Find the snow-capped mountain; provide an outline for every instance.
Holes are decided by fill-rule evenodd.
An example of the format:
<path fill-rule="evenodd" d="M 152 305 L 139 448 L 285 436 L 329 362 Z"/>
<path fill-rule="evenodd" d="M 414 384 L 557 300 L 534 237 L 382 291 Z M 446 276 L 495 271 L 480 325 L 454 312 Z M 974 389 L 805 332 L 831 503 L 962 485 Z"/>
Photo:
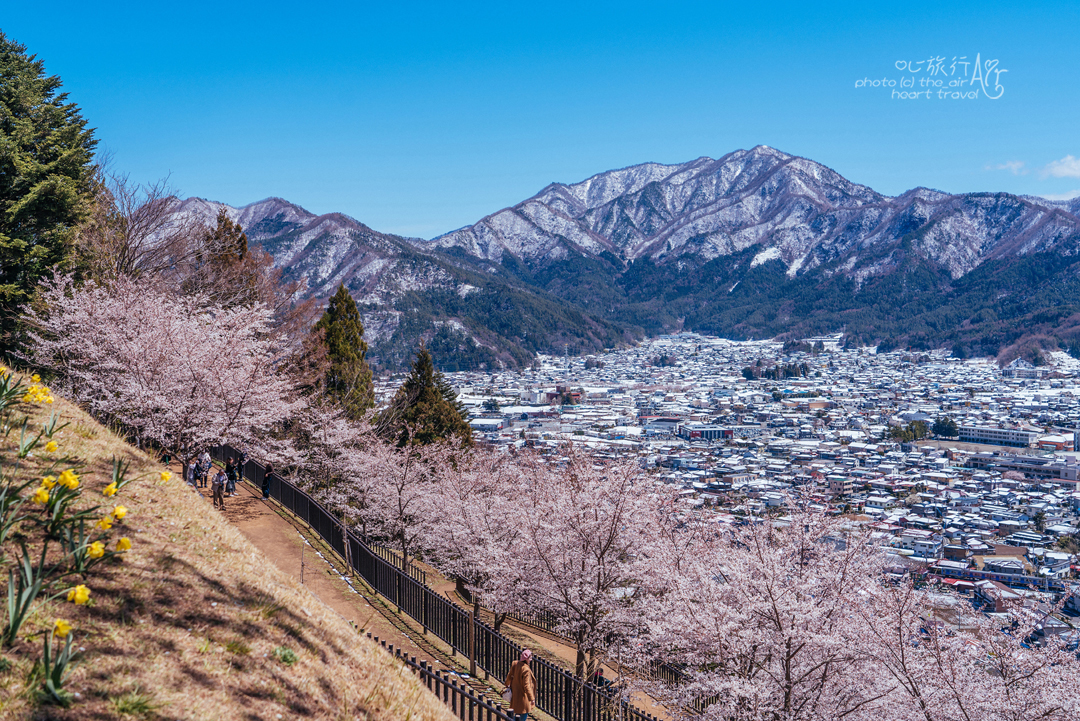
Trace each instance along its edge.
<path fill-rule="evenodd" d="M 309 294 L 326 298 L 343 282 L 365 308 L 365 322 L 385 357 L 403 360 L 421 337 L 464 359 L 460 365 L 526 362 L 531 353 L 572 347 L 581 352 L 648 333 L 690 329 L 734 337 L 812 334 L 846 328 L 852 341 L 950 347 L 991 354 L 1032 332 L 1080 347 L 1080 279 L 1080 198 L 1062 202 L 1004 193 L 951 194 L 919 187 L 892 198 L 853 182 L 819 163 L 762 146 L 674 165 L 649 163 L 601 173 L 578 183 L 549 185 L 533 197 L 431 241 L 382 234 L 343 214 L 315 215 L 276 197 L 227 211 L 292 279 L 305 279 Z M 211 221 L 222 205 L 189 198 L 180 211 Z"/>
<path fill-rule="evenodd" d="M 489 263 L 450 256 L 425 241 L 380 233 L 341 213 L 317 215 L 277 197 L 238 207 L 191 197 L 178 206 L 178 216 L 211 226 L 221 209 L 242 226 L 251 245 L 258 245 L 269 253 L 287 281 L 305 281 L 304 295 L 326 300 L 343 283 L 360 305 L 372 357 L 384 366 L 401 367 L 409 362 L 420 340 L 426 341 L 445 369 L 522 365 L 530 361 L 535 352 L 569 344 L 579 351 L 598 349 L 622 339 L 622 331 L 614 324 L 589 316 L 540 290 L 505 278 Z"/>
<path fill-rule="evenodd" d="M 423 253 L 415 252 L 422 241 L 378 232 L 341 213 L 317 215 L 280 198 L 270 198 L 240 207 L 233 207 L 199 198 L 188 198 L 178 209 L 178 214 L 196 218 L 205 223 L 212 223 L 221 208 L 225 208 L 230 218 L 242 225 L 251 243 L 259 245 L 273 256 L 275 266 L 283 269 L 286 280 L 305 280 L 307 295 L 323 298 L 332 295 L 341 283 L 345 283 L 359 303 L 384 303 L 406 291 L 442 286 L 453 288 L 450 276 Z"/>
<path fill-rule="evenodd" d="M 500 262 L 509 253 L 528 263 L 541 265 L 576 255 L 600 255 L 607 251 L 627 263 L 646 257 L 658 264 L 689 257 L 701 262 L 757 247 L 753 262 L 782 260 L 789 276 L 808 273 L 825 264 L 843 258 L 842 272 L 857 278 L 888 272 L 894 259 L 887 254 L 867 262 L 864 252 L 910 238 L 918 255 L 946 267 L 953 278 L 959 278 L 987 259 L 1049 250 L 1075 254 L 1080 223 L 1075 214 L 1080 205 L 1075 199 L 1068 204 L 999 193 L 952 195 L 920 187 L 892 198 L 850 181 L 821 164 L 761 145 L 752 149 L 735 151 L 717 160 L 703 158 L 677 165 L 645 164 L 599 174 L 577 184 L 551 184 L 534 197 L 432 241 L 434 246 L 446 249 L 456 247 L 478 257 Z"/>

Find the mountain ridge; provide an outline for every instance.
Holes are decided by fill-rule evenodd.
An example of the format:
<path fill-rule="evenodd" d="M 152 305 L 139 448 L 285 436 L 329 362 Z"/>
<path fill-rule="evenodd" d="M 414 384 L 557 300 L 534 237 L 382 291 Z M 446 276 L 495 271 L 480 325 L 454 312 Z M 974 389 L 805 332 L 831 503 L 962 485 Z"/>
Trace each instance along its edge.
<path fill-rule="evenodd" d="M 531 197 L 483 217 L 476 223 L 427 240 L 383 234 L 343 214 L 316 215 L 277 197 L 227 210 L 293 279 L 306 280 L 311 296 L 326 297 L 344 282 L 365 310 L 365 321 L 378 337 L 397 334 L 398 358 L 407 344 L 441 337 L 459 350 L 474 344 L 479 364 L 527 362 L 529 352 L 596 349 L 599 344 L 632 340 L 646 333 L 696 329 L 731 337 L 796 336 L 847 328 L 852 342 L 954 346 L 962 352 L 996 353 L 1022 339 L 1007 324 L 1072 304 L 1071 291 L 1080 292 L 1080 197 L 1065 202 L 999 192 L 953 194 L 920 186 L 891 197 L 849 180 L 823 164 L 761 145 L 713 159 L 705 156 L 677 164 L 645 163 L 598 173 L 576 183 L 550 183 Z M 1053 343 L 1073 343 L 1067 314 L 1056 321 L 1028 324 Z M 533 330 L 497 317 L 498 295 L 513 297 Z M 188 199 L 184 211 L 206 216 L 215 206 L 211 201 Z M 544 319 L 558 308 L 562 318 L 559 332 L 543 330 Z M 1001 285 L 1024 274 L 1016 288 Z"/>

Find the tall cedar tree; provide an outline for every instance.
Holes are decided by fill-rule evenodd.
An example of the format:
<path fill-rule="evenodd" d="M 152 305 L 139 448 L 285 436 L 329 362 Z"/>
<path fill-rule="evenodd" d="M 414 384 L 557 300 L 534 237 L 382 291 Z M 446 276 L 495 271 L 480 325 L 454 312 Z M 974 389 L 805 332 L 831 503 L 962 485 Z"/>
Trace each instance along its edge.
<path fill-rule="evenodd" d="M 330 366 L 325 376 L 325 387 L 327 392 L 341 407 L 350 419 L 357 420 L 374 404 L 372 372 L 365 358 L 368 346 L 363 338 L 364 330 L 357 305 L 345 286 L 341 285 L 338 291 L 331 299 L 325 312 L 314 327 L 315 333 L 322 332 Z"/>
<path fill-rule="evenodd" d="M 10 349 L 20 305 L 28 300 L 40 278 L 52 267 L 69 262 L 75 230 L 89 208 L 92 155 L 97 142 L 76 104 L 67 102 L 67 94 L 58 92 L 62 84 L 58 76 L 46 76 L 43 62 L 26 53 L 25 46 L 10 40 L 0 31 L 0 332 L 0 348 Z"/>
<path fill-rule="evenodd" d="M 463 444 L 472 445 L 471 429 L 464 419 L 464 408 L 457 399 L 456 394 L 442 373 L 435 370 L 431 355 L 425 347 L 421 344 L 410 374 L 399 389 L 390 405 L 383 413 L 378 425 L 382 436 L 402 447 L 408 443 L 427 444 L 456 436 Z"/>

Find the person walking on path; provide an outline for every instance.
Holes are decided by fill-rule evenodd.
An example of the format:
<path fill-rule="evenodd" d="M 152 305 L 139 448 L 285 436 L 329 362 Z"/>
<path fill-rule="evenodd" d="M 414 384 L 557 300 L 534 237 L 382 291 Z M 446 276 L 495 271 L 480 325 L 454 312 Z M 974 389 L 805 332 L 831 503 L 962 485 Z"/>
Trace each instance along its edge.
<path fill-rule="evenodd" d="M 214 477 L 211 485 L 213 500 L 213 504 L 215 508 L 219 507 L 224 511 L 224 490 L 227 479 L 224 471 L 219 470 Z"/>
<path fill-rule="evenodd" d="M 212 465 L 211 459 L 208 452 L 204 451 L 199 458 L 199 462 L 201 486 L 205 488 L 207 485 L 209 472 Z"/>
<path fill-rule="evenodd" d="M 227 461 L 225 471 L 227 479 L 227 483 L 226 492 L 228 497 L 232 497 L 235 493 L 237 478 L 237 465 L 234 458 L 230 457 Z"/>
<path fill-rule="evenodd" d="M 272 463 L 268 463 L 266 466 L 262 483 L 262 493 L 264 501 L 270 499 L 270 478 L 274 471 Z"/>
<path fill-rule="evenodd" d="M 532 655 L 531 649 L 524 649 L 519 660 L 513 662 L 505 680 L 504 685 L 511 690 L 510 708 L 517 721 L 527 721 L 528 714 L 536 703 L 536 686 L 535 677 L 530 666 Z"/>
<path fill-rule="evenodd" d="M 237 480 L 242 482 L 244 479 L 244 471 L 247 460 L 246 452 L 240 451 L 237 461 Z"/>
<path fill-rule="evenodd" d="M 184 467 L 185 481 L 190 485 L 196 488 L 198 487 L 198 469 L 196 459 L 192 458 Z"/>

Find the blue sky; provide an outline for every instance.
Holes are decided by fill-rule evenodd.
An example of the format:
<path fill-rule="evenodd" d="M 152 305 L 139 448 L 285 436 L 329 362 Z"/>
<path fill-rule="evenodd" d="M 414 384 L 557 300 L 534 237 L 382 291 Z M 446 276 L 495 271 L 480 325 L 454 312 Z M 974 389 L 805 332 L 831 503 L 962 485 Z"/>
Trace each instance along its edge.
<path fill-rule="evenodd" d="M 339 3 L 65 3 L 7 5 L 0 29 L 43 59 L 88 117 L 118 168 L 140 182 L 168 176 L 179 192 L 239 205 L 281 195 L 316 213 L 343 211 L 378 230 L 431 238 L 527 198 L 552 181 L 575 182 L 602 171 L 648 161 L 674 163 L 763 144 L 822 162 L 855 181 L 893 195 L 919 184 L 951 192 L 995 190 L 1044 195 L 1080 194 L 1080 2 L 1037 3 L 834 3 L 822 8 L 809 3 Z M 942 80 L 946 92 L 970 91 L 976 54 L 994 80 L 974 98 L 892 97 L 892 92 L 925 92 L 925 87 L 856 87 L 858 80 Z M 964 69 L 964 85 L 948 89 Z"/>

